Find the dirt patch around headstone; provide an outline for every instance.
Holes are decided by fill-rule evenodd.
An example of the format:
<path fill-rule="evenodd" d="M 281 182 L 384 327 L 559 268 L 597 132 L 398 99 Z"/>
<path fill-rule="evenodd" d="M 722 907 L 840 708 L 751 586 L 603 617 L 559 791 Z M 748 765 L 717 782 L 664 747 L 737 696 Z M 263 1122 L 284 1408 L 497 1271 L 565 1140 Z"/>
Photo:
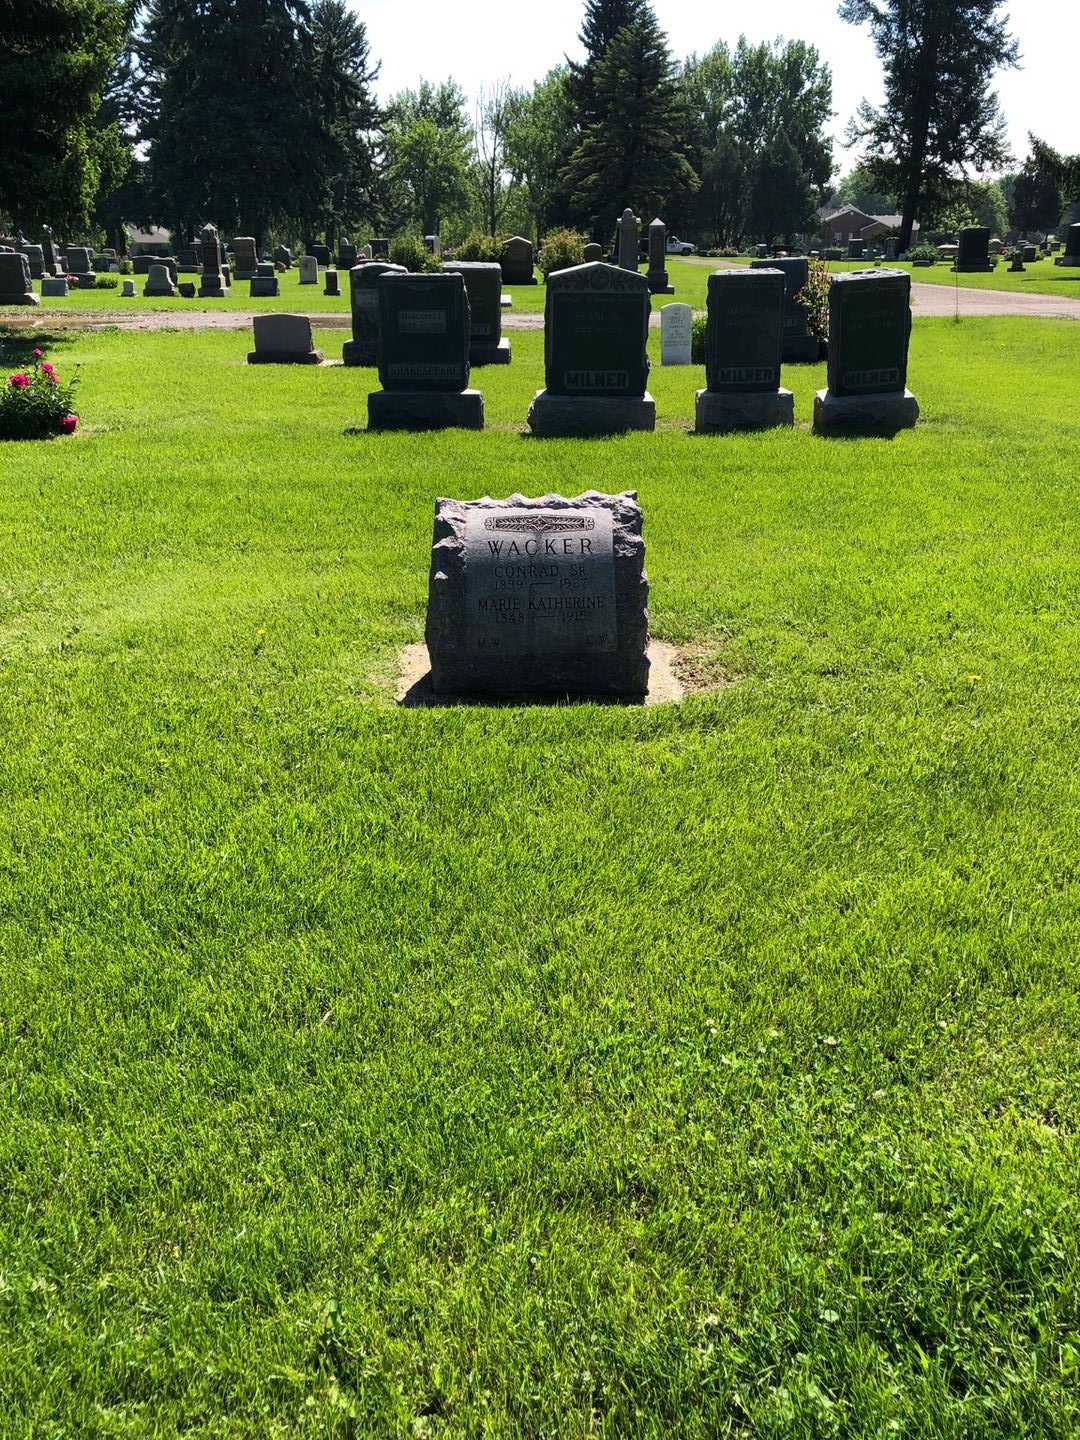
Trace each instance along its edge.
<path fill-rule="evenodd" d="M 677 703 L 691 694 L 718 690 L 734 683 L 730 676 L 720 675 L 702 663 L 702 656 L 691 650 L 682 650 L 667 642 L 651 639 L 648 648 L 650 667 L 649 688 L 643 704 L 647 706 Z M 593 699 L 571 697 L 564 700 L 532 696 L 519 699 L 492 697 L 436 696 L 431 687 L 430 665 L 426 643 L 408 645 L 400 652 L 396 694 L 397 703 L 407 708 L 437 708 L 461 705 L 536 705 L 597 703 L 602 704 L 620 704 L 633 703 L 604 697 Z"/>

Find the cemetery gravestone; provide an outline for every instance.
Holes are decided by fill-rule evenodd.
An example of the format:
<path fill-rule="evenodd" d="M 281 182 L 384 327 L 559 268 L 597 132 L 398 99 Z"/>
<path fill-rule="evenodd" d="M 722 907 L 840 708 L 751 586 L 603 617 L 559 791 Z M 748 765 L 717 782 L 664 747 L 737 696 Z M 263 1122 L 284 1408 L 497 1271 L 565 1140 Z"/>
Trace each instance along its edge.
<path fill-rule="evenodd" d="M 282 265 L 287 269 L 291 269 L 292 265 L 292 254 L 290 249 L 283 245 L 279 245 L 274 248 L 273 257 L 276 264 Z"/>
<path fill-rule="evenodd" d="M 752 261 L 750 269 L 771 268 L 783 271 L 786 286 L 784 316 L 782 358 L 785 363 L 816 362 L 820 357 L 820 342 L 809 332 L 807 308 L 796 298 L 806 285 L 809 277 L 809 265 L 806 257 L 786 257 L 765 261 Z"/>
<path fill-rule="evenodd" d="M 389 255 L 390 243 L 389 239 L 384 237 L 373 237 L 370 245 L 372 259 L 388 259 Z"/>
<path fill-rule="evenodd" d="M 153 256 L 146 254 L 137 254 L 132 257 L 132 263 L 133 273 L 145 275 L 149 273 L 150 266 L 153 261 Z"/>
<path fill-rule="evenodd" d="M 176 259 L 179 273 L 198 273 L 200 269 L 200 260 L 196 248 L 192 246 L 179 249 Z"/>
<path fill-rule="evenodd" d="M 488 498 L 467 502 L 444 498 L 436 501 L 426 634 L 434 693 L 444 695 L 644 698 L 648 684 L 648 583 L 644 568 L 642 517 L 635 491 L 612 496 L 589 491 L 573 499 L 553 494 L 530 500 L 517 493 L 502 501 Z"/>
<path fill-rule="evenodd" d="M 894 236 L 886 237 L 885 246 L 885 258 L 896 260 L 899 253 L 899 238 Z"/>
<path fill-rule="evenodd" d="M 39 298 L 33 291 L 29 262 L 24 254 L 11 250 L 0 252 L 0 305 L 27 306 L 37 306 L 40 302 Z"/>
<path fill-rule="evenodd" d="M 525 237 L 515 236 L 509 238 L 504 244 L 500 255 L 503 283 L 515 285 L 533 285 L 537 283 L 534 273 L 534 248 L 532 242 Z"/>
<path fill-rule="evenodd" d="M 649 226 L 648 235 L 648 263 L 647 278 L 651 294 L 674 294 L 674 288 L 668 282 L 668 274 L 666 270 L 666 257 L 667 227 L 660 218 L 656 218 Z"/>
<path fill-rule="evenodd" d="M 865 244 L 861 239 L 851 238 L 848 243 L 848 258 L 856 259 L 863 258 L 865 249 Z"/>
<path fill-rule="evenodd" d="M 130 278 L 126 278 L 122 281 L 121 298 L 134 298 L 136 293 L 135 282 Z"/>
<path fill-rule="evenodd" d="M 315 257 L 311 255 L 303 255 L 299 261 L 299 285 L 316 285 L 318 276 L 318 263 Z"/>
<path fill-rule="evenodd" d="M 1025 272 L 1025 267 L 1021 252 L 1017 251 L 1013 253 L 1009 269 L 1011 273 Z"/>
<path fill-rule="evenodd" d="M 222 271 L 222 254 L 220 240 L 215 227 L 207 224 L 200 233 L 201 278 L 198 293 L 201 298 L 223 298 L 227 295 L 225 281 Z"/>
<path fill-rule="evenodd" d="M 434 234 L 430 234 L 423 237 L 425 246 L 429 253 L 436 258 L 440 258 L 442 251 L 442 244 L 439 236 Z"/>
<path fill-rule="evenodd" d="M 86 289 L 94 288 L 95 280 L 90 249 L 86 247 L 68 247 L 66 252 L 68 273 L 75 275 L 78 287 Z"/>
<path fill-rule="evenodd" d="M 66 298 L 70 292 L 67 277 L 45 274 L 41 282 L 41 294 L 43 298 Z"/>
<path fill-rule="evenodd" d="M 584 246 L 583 255 L 584 263 L 594 263 L 603 261 L 603 248 L 599 243 L 591 242 Z"/>
<path fill-rule="evenodd" d="M 256 276 L 258 261 L 255 238 L 246 236 L 234 237 L 232 244 L 233 262 L 232 268 L 236 278 L 240 280 L 251 280 Z"/>
<path fill-rule="evenodd" d="M 45 274 L 52 276 L 64 275 L 65 271 L 59 260 L 50 227 L 44 227 L 42 244 L 45 266 Z"/>
<path fill-rule="evenodd" d="M 319 267 L 325 269 L 330 265 L 331 258 L 329 248 L 324 244 L 316 243 L 311 245 L 309 253 L 314 256 Z"/>
<path fill-rule="evenodd" d="M 382 389 L 368 396 L 368 429 L 484 428 L 483 394 L 468 387 L 470 314 L 468 295 L 462 275 L 443 272 L 419 274 L 384 272 L 376 280 L 379 308 L 378 368 Z"/>
<path fill-rule="evenodd" d="M 307 317 L 294 314 L 273 313 L 253 317 L 253 325 L 255 349 L 247 357 L 249 364 L 320 364 L 324 358 L 321 352 L 314 348 L 311 325 Z"/>
<path fill-rule="evenodd" d="M 372 253 L 372 247 L 369 243 L 362 247 L 357 257 L 358 261 L 365 260 L 370 260 L 373 258 Z"/>
<path fill-rule="evenodd" d="M 408 272 L 402 267 L 383 262 L 368 261 L 350 269 L 350 297 L 352 321 L 352 339 L 344 344 L 342 352 L 343 363 L 347 366 L 375 366 L 378 359 L 377 349 L 379 332 L 379 306 L 377 282 L 380 275 L 388 273 L 404 275 Z"/>
<path fill-rule="evenodd" d="M 665 366 L 672 365 L 690 365 L 692 361 L 693 310 L 689 304 L 673 303 L 662 307 L 660 312 L 661 324 L 661 364 Z"/>
<path fill-rule="evenodd" d="M 156 262 L 151 265 L 143 291 L 143 296 L 151 298 L 158 297 L 176 297 L 178 293 L 177 287 L 167 265 L 162 262 Z"/>
<path fill-rule="evenodd" d="M 17 247 L 19 252 L 26 256 L 30 267 L 31 279 L 41 280 L 45 272 L 44 253 L 41 245 L 24 242 Z"/>
<path fill-rule="evenodd" d="M 776 267 L 712 272 L 708 279 L 706 341 L 706 388 L 696 393 L 696 432 L 703 433 L 793 425 L 794 418 L 793 393 L 780 387 L 786 284 L 785 274 Z"/>
<path fill-rule="evenodd" d="M 186 281 L 178 284 L 178 292 L 181 297 L 191 299 L 196 297 L 196 287 L 194 282 Z"/>
<path fill-rule="evenodd" d="M 1080 267 L 1080 224 L 1071 224 L 1066 233 L 1065 252 L 1060 256 L 1055 257 L 1054 265 L 1065 267 Z"/>
<path fill-rule="evenodd" d="M 501 268 L 497 263 L 473 262 L 444 262 L 442 268 L 445 272 L 462 274 L 468 296 L 470 313 L 470 365 L 509 364 L 511 357 L 510 340 L 502 337 L 501 293 L 502 277 Z"/>
<path fill-rule="evenodd" d="M 828 360 L 828 389 L 816 392 L 813 427 L 820 432 L 857 429 L 894 431 L 915 426 L 919 412 L 917 401 L 906 387 L 908 352 L 911 324 L 910 298 L 911 278 L 906 271 L 883 269 L 835 275 L 829 291 L 830 338 Z"/>
<path fill-rule="evenodd" d="M 959 231 L 959 242 L 953 268 L 957 273 L 974 272 L 987 272 L 994 268 L 989 256 L 990 229 L 985 227 L 965 227 Z"/>
<path fill-rule="evenodd" d="M 990 256 L 1000 256 L 1003 248 L 1001 239 L 997 237 L 991 237 L 988 248 Z"/>
<path fill-rule="evenodd" d="M 1022 258 L 1025 263 L 1035 263 L 1037 259 L 1037 247 L 1032 244 L 1025 244 L 1021 249 Z"/>
<path fill-rule="evenodd" d="M 280 292 L 277 274 L 272 262 L 258 262 L 255 275 L 250 279 L 249 294 L 252 298 L 265 297 L 277 297 Z"/>
<path fill-rule="evenodd" d="M 330 297 L 339 297 L 341 294 L 339 276 L 339 272 L 334 268 L 327 268 L 325 274 L 324 295 Z"/>
<path fill-rule="evenodd" d="M 357 263 L 358 257 L 357 247 L 345 236 L 339 241 L 337 261 L 337 269 L 342 270 L 349 270 Z"/>
<path fill-rule="evenodd" d="M 535 434 L 547 436 L 593 435 L 655 429 L 655 402 L 645 388 L 649 370 L 647 351 L 650 297 L 646 278 L 637 273 L 599 262 L 554 272 L 548 276 L 545 303 L 545 389 L 535 394 L 527 417 Z"/>
<path fill-rule="evenodd" d="M 638 273 L 639 264 L 639 245 L 640 221 L 629 207 L 626 207 L 617 223 L 618 239 L 618 267 Z"/>

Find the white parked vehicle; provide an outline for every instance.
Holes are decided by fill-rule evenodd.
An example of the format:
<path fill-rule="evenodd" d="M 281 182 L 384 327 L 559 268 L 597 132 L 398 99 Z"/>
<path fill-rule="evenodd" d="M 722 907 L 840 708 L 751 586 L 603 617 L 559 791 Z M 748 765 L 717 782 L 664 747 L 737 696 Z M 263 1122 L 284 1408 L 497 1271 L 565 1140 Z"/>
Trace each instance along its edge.
<path fill-rule="evenodd" d="M 694 245 L 688 242 L 683 241 L 674 236 L 669 236 L 666 243 L 666 253 L 670 255 L 686 255 L 693 254 L 695 249 Z"/>

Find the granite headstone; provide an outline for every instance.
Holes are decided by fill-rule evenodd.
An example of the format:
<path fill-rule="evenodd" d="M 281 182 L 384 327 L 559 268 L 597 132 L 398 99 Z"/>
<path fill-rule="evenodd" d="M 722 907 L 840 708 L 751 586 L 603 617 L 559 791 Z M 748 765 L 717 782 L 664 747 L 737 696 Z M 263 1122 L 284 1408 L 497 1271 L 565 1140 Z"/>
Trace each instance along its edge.
<path fill-rule="evenodd" d="M 496 263 L 451 261 L 442 263 L 443 272 L 462 274 L 468 295 L 470 312 L 470 366 L 510 363 L 511 353 L 510 340 L 502 336 L 501 267 Z"/>
<path fill-rule="evenodd" d="M 347 366 L 376 366 L 378 359 L 377 349 L 379 330 L 379 303 L 377 289 L 378 277 L 385 273 L 408 274 L 403 267 L 391 265 L 387 262 L 367 261 L 350 269 L 350 300 L 352 324 L 352 339 L 344 343 L 342 354 L 343 363 Z"/>
<path fill-rule="evenodd" d="M 706 388 L 696 393 L 696 429 L 700 434 L 793 425 L 794 413 L 792 391 L 780 387 L 786 277 L 776 266 L 714 272 L 708 277 L 706 340 Z"/>
<path fill-rule="evenodd" d="M 382 389 L 368 395 L 368 429 L 483 428 L 483 397 L 477 389 L 468 389 L 470 316 L 468 296 L 462 275 L 443 272 L 418 274 L 394 272 L 381 273 L 377 281 L 379 312 L 378 367 Z"/>
<path fill-rule="evenodd" d="M 910 304 L 911 276 L 904 270 L 878 269 L 834 275 L 829 292 L 830 338 L 828 360 L 828 389 L 816 392 L 814 411 L 814 430 L 823 431 L 868 429 L 893 431 L 914 426 L 919 415 L 918 403 L 906 386 L 911 317 Z"/>

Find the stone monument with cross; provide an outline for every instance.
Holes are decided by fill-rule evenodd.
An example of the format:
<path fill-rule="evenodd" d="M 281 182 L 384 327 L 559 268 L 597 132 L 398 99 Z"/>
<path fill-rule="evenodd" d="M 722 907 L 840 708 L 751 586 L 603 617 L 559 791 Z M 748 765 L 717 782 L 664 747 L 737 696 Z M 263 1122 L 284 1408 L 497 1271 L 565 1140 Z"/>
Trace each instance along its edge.
<path fill-rule="evenodd" d="M 666 261 L 667 226 L 658 216 L 650 225 L 648 231 L 648 261 L 647 278 L 651 294 L 674 294 L 674 288 L 669 284 Z"/>
<path fill-rule="evenodd" d="M 227 294 L 222 267 L 222 249 L 217 230 L 212 224 L 208 224 L 200 231 L 199 248 L 201 260 L 201 276 L 198 292 L 199 298 L 225 298 Z"/>
<path fill-rule="evenodd" d="M 617 222 L 618 242 L 618 264 L 620 268 L 637 273 L 639 269 L 639 248 L 640 222 L 630 207 L 626 207 Z"/>

